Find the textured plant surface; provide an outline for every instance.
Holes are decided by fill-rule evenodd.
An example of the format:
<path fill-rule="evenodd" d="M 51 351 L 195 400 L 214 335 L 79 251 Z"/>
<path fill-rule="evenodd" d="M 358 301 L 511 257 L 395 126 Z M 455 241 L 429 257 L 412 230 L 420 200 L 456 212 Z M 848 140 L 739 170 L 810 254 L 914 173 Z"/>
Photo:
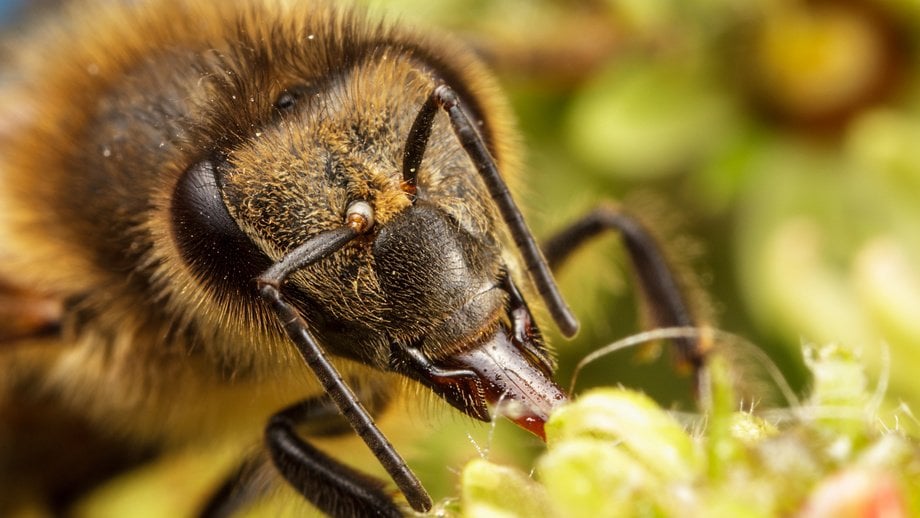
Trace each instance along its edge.
<path fill-rule="evenodd" d="M 558 411 L 547 425 L 548 449 L 536 462 L 533 476 L 480 458 L 469 463 L 462 474 L 462 512 L 464 516 L 528 517 L 701 516 L 903 517 L 920 515 L 920 444 L 894 418 L 899 415 L 917 425 L 909 413 L 879 409 L 881 398 L 868 386 L 859 360 L 849 351 L 834 347 L 805 350 L 814 385 L 807 399 L 794 407 L 764 412 L 739 411 L 728 364 L 716 358 L 710 366 L 706 411 L 690 420 L 675 418 L 641 393 L 626 389 L 594 389 Z"/>

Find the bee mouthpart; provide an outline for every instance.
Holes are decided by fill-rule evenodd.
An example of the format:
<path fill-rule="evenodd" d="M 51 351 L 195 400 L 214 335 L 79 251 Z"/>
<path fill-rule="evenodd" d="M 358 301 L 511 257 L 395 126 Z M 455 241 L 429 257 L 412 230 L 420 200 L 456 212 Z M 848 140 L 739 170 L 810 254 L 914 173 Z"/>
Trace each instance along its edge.
<path fill-rule="evenodd" d="M 406 349 L 413 368 L 410 376 L 425 384 L 441 397 L 470 416 L 485 421 L 491 420 L 490 406 L 500 415 L 545 440 L 544 425 L 553 410 L 568 400 L 566 394 L 549 376 L 547 372 L 510 334 L 504 326 L 499 326 L 494 335 L 480 345 L 434 362 L 426 358 L 418 348 Z"/>

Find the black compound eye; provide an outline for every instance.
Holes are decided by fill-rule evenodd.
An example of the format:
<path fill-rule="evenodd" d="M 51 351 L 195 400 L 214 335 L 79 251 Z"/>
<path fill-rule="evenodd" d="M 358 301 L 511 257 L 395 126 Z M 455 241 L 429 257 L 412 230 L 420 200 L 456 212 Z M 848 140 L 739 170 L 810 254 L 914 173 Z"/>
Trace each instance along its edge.
<path fill-rule="evenodd" d="M 228 211 L 223 199 L 218 181 L 220 162 L 206 159 L 192 165 L 184 172 L 175 189 L 172 204 L 172 221 L 174 237 L 183 259 L 198 276 L 206 281 L 225 285 L 229 282 L 234 288 L 245 290 L 250 280 L 271 264 L 269 258 L 262 253 L 239 227 Z"/>

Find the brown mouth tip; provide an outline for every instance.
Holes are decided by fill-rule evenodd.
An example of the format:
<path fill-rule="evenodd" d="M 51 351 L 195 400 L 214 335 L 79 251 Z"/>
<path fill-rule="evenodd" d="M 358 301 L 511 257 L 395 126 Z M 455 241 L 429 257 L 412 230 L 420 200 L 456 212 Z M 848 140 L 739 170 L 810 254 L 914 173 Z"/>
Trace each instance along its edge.
<path fill-rule="evenodd" d="M 568 401 L 567 396 L 552 383 L 549 393 L 542 393 L 536 397 L 532 393 L 529 398 L 522 398 L 520 394 L 511 397 L 498 402 L 498 415 L 506 418 L 520 427 L 539 437 L 545 442 L 545 424 L 554 410 Z"/>
<path fill-rule="evenodd" d="M 535 360 L 532 352 L 511 336 L 507 329 L 501 327 L 485 342 L 471 349 L 460 352 L 427 367 L 420 379 L 449 402 L 472 417 L 486 421 L 496 415 L 507 418 L 518 426 L 545 440 L 545 424 L 553 410 L 568 400 L 564 391 L 553 380 L 545 365 Z M 487 407 L 492 407 L 496 412 L 492 414 Z"/>
<path fill-rule="evenodd" d="M 542 441 L 546 442 L 545 429 L 545 420 L 535 416 L 524 416 L 516 419 L 511 419 L 515 424 L 539 437 Z"/>

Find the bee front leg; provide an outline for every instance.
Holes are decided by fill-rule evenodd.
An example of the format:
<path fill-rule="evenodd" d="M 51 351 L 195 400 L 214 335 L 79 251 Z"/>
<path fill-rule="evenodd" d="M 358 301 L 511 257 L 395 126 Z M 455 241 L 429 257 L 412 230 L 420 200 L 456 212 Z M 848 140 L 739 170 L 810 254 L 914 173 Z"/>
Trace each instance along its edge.
<path fill-rule="evenodd" d="M 251 502 L 269 491 L 265 473 L 266 468 L 280 472 L 289 484 L 320 509 L 334 516 L 402 516 L 401 511 L 385 491 L 383 482 L 339 463 L 304 440 L 301 433 L 311 436 L 334 436 L 348 433 L 352 430 L 328 395 L 304 400 L 288 407 L 271 417 L 266 427 L 264 436 L 270 461 L 263 451 L 242 463 L 211 498 L 199 516 L 203 518 L 219 518 L 231 516 Z M 389 401 L 389 393 L 382 387 L 373 391 L 367 407 L 373 416 L 383 410 Z"/>
<path fill-rule="evenodd" d="M 384 489 L 385 484 L 381 481 L 344 465 L 310 444 L 298 434 L 296 428 L 298 424 L 307 422 L 318 414 L 339 411 L 330 398 L 324 397 L 288 407 L 272 417 L 266 427 L 265 440 L 272 460 L 277 469 L 294 488 L 321 510 L 333 516 L 359 517 L 364 516 L 382 516 L 401 517 L 402 513 L 391 497 Z"/>
<path fill-rule="evenodd" d="M 619 232 L 636 274 L 640 289 L 651 312 L 655 325 L 661 327 L 688 327 L 697 325 L 680 285 L 655 239 L 635 218 L 612 206 L 604 205 L 596 209 L 552 236 L 543 247 L 543 252 L 550 267 L 555 270 L 577 249 L 586 242 L 604 232 L 614 230 Z M 705 351 L 700 339 L 694 337 L 673 339 L 681 362 L 691 367 L 696 375 L 704 363 Z"/>

